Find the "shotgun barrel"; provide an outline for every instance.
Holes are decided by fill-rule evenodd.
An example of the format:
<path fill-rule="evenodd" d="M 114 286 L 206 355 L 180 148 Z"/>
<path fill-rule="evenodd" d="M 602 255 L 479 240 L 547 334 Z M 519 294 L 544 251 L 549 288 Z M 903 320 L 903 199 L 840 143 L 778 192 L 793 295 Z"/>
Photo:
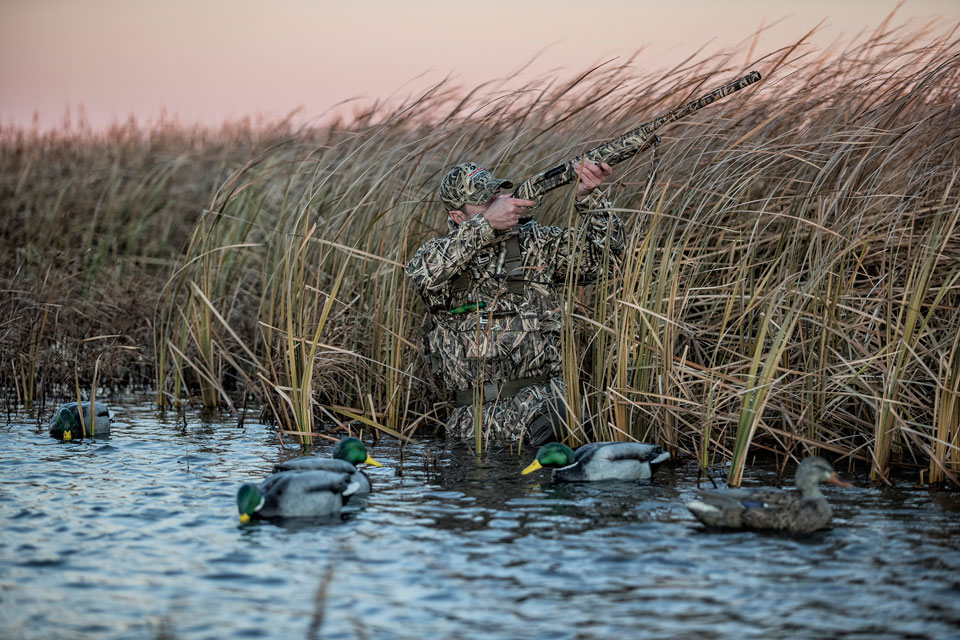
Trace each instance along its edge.
<path fill-rule="evenodd" d="M 661 127 L 684 117 L 728 95 L 759 81 L 761 77 L 759 72 L 754 71 L 739 79 L 720 87 L 686 104 L 670 110 L 642 124 L 638 127 L 587 152 L 525 180 L 517 186 L 511 197 L 533 200 L 539 205 L 544 194 L 577 179 L 576 167 L 586 160 L 598 165 L 602 162 L 613 165 L 628 159 L 652 145 L 659 142 L 659 137 L 654 133 Z"/>

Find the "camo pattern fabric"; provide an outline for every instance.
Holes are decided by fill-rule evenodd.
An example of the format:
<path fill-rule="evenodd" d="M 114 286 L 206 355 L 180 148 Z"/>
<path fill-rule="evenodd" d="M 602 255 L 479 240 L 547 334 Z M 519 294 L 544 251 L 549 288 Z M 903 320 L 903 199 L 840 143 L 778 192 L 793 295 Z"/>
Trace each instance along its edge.
<path fill-rule="evenodd" d="M 578 178 L 575 168 L 580 166 L 585 159 L 596 164 L 606 162 L 611 166 L 630 158 L 642 151 L 648 146 L 659 144 L 661 138 L 653 133 L 665 125 L 685 117 L 715 102 L 760 80 L 762 75 L 755 71 L 743 77 L 720 87 L 697 99 L 673 109 L 645 123 L 634 129 L 560 165 L 523 181 L 516 188 L 512 196 L 533 200 L 539 202 L 543 195 L 551 190 L 574 181 Z"/>
<path fill-rule="evenodd" d="M 492 198 L 499 188 L 512 189 L 514 184 L 507 180 L 496 178 L 480 165 L 470 162 L 466 162 L 457 165 L 447 172 L 442 179 L 438 192 L 440 199 L 449 210 L 457 210 L 465 204 L 482 205 Z"/>
<path fill-rule="evenodd" d="M 527 428 L 533 420 L 547 409 L 547 405 L 564 396 L 564 385 L 559 376 L 547 382 L 526 387 L 511 397 L 480 405 L 480 423 L 483 430 L 482 435 L 483 440 L 522 440 L 527 433 Z M 474 405 L 467 405 L 456 408 L 446 424 L 447 436 L 460 440 L 470 441 L 474 439 Z"/>
<path fill-rule="evenodd" d="M 424 350 L 435 366 L 435 374 L 450 393 L 475 388 L 485 383 L 549 376 L 552 382 L 528 387 L 508 398 L 489 402 L 482 407 L 481 422 L 485 437 L 520 439 L 529 423 L 548 400 L 562 395 L 561 370 L 561 292 L 570 269 L 580 285 L 596 281 L 605 265 L 612 269 L 621 259 L 625 241 L 622 221 L 609 210 L 611 203 L 599 188 L 574 205 L 583 218 L 576 229 L 540 225 L 531 219 L 506 233 L 496 232 L 481 214 L 457 225 L 451 221 L 449 235 L 426 242 L 408 264 L 405 271 L 428 306 L 432 327 L 424 337 Z M 474 424 L 472 406 L 457 407 L 447 424 L 450 436 L 472 439 Z M 517 235 L 522 255 L 521 267 L 510 277 L 504 264 L 507 260 L 505 238 Z M 477 305 L 464 313 L 449 313 L 466 305 Z M 511 279 L 523 281 L 521 287 L 511 286 Z"/>

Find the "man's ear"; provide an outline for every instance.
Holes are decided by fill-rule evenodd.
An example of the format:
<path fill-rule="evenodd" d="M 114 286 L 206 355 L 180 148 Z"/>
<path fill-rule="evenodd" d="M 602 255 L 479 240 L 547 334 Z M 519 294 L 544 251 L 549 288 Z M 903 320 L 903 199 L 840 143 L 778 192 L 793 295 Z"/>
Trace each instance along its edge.
<path fill-rule="evenodd" d="M 448 212 L 449 217 L 457 224 L 462 224 L 464 213 L 458 210 L 454 210 Z"/>

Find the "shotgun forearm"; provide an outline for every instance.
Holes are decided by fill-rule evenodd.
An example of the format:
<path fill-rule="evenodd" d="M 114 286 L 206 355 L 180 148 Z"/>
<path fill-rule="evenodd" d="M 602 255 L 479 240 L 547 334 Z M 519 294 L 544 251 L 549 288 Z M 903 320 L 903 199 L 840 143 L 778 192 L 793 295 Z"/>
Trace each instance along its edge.
<path fill-rule="evenodd" d="M 670 110 L 619 137 L 612 139 L 585 153 L 536 175 L 520 183 L 513 192 L 512 197 L 533 200 L 539 205 L 543 195 L 551 190 L 572 182 L 577 179 L 576 169 L 585 159 L 595 164 L 605 162 L 610 166 L 628 159 L 650 146 L 659 142 L 659 137 L 654 133 L 661 127 L 686 116 L 716 101 L 761 79 L 760 73 L 755 71 L 735 81 L 720 87 L 693 101 Z"/>

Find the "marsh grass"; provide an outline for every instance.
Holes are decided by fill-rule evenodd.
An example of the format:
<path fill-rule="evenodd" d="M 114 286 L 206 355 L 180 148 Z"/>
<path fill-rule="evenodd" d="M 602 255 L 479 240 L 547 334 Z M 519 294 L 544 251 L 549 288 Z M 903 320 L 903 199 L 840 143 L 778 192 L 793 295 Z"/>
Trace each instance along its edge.
<path fill-rule="evenodd" d="M 154 364 L 158 403 L 197 399 L 207 406 L 232 404 L 240 392 L 253 392 L 281 427 L 304 437 L 331 429 L 371 429 L 403 437 L 436 431 L 451 408 L 419 353 L 418 332 L 424 308 L 404 278 L 403 267 L 425 239 L 447 233 L 444 211 L 433 199 L 438 178 L 449 165 L 470 157 L 519 180 L 756 68 L 765 80 L 662 130 L 658 176 L 648 184 L 649 153 L 618 166 L 611 196 L 630 233 L 623 265 L 593 287 L 565 289 L 563 330 L 570 425 L 590 414 L 597 438 L 655 440 L 703 465 L 732 460 L 730 482 L 737 485 L 752 450 L 799 456 L 810 450 L 862 462 L 881 483 L 894 465 L 956 482 L 960 463 L 960 235 L 960 153 L 960 48 L 953 34 L 886 24 L 868 36 L 818 54 L 801 41 L 758 57 L 739 49 L 662 71 L 640 72 L 636 61 L 600 65 L 566 81 L 551 77 L 517 89 L 495 81 L 467 92 L 444 82 L 397 106 L 377 105 L 345 122 L 295 131 L 285 124 L 256 134 L 249 128 L 205 142 L 170 130 L 147 143 L 143 135 L 74 144 L 59 139 L 5 131 L 4 201 L 44 220 L 8 271 L 8 287 L 28 292 L 24 300 L 4 304 L 3 374 L 26 399 L 43 395 L 59 349 L 78 349 L 58 312 L 86 304 L 131 273 L 109 265 L 120 255 L 138 264 L 134 277 L 161 294 L 140 296 L 139 320 L 155 331 L 91 331 L 85 335 L 120 334 L 137 345 L 156 345 L 144 358 Z M 557 190 L 536 213 L 542 224 L 574 224 L 569 190 Z M 97 184 L 86 184 L 73 159 L 65 176 L 38 176 L 62 156 L 82 153 L 99 168 Z M 75 305 L 50 297 L 49 290 L 78 296 Z M 122 312 L 112 308 L 95 317 L 102 325 Z M 118 148 L 138 159 L 105 161 Z M 51 248 L 60 246 L 71 262 L 57 263 Z M 571 425 L 570 442 L 581 442 L 584 434 Z M 65 238 L 83 238 L 80 253 Z"/>
<path fill-rule="evenodd" d="M 185 246 L 205 204 L 227 177 L 263 139 L 274 139 L 288 130 L 282 123 L 268 130 L 255 123 L 235 123 L 218 130 L 190 129 L 166 120 L 145 128 L 131 121 L 104 131 L 94 131 L 76 119 L 55 130 L 0 128 L 0 236 L 4 240 L 2 294 L 0 298 L 0 385 L 30 411 L 45 411 L 45 399 L 76 400 L 76 379 L 83 390 L 89 390 L 97 366 L 101 384 L 108 389 L 133 385 L 152 386 L 154 351 L 151 346 L 158 293 Z"/>

